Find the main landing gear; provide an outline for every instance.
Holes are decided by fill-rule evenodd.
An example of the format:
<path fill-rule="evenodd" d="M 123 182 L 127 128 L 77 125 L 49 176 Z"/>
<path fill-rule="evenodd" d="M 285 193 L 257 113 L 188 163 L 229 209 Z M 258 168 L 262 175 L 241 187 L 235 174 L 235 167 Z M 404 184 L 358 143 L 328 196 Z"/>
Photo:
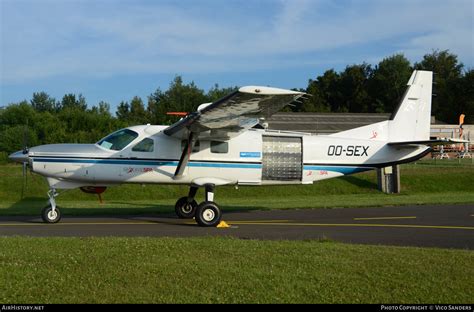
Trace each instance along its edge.
<path fill-rule="evenodd" d="M 175 211 L 179 218 L 190 219 L 194 217 L 198 225 L 206 227 L 216 227 L 220 223 L 222 215 L 221 211 L 218 205 L 214 201 L 214 185 L 208 184 L 205 187 L 205 201 L 198 205 L 194 198 L 197 192 L 198 188 L 197 186 L 191 186 L 188 196 L 180 198 L 176 203 L 175 207 Z"/>
<path fill-rule="evenodd" d="M 48 193 L 49 201 L 50 202 L 47 206 L 42 209 L 41 216 L 44 222 L 47 223 L 55 223 L 59 222 L 61 218 L 61 214 L 59 209 L 60 208 L 56 206 L 55 197 L 59 195 L 56 191 L 55 189 L 51 189 Z"/>

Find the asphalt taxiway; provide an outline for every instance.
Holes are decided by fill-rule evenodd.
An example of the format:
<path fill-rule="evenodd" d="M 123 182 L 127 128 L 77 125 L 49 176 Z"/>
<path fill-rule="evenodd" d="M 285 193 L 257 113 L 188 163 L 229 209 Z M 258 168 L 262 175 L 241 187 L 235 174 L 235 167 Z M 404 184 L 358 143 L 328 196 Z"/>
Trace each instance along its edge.
<path fill-rule="evenodd" d="M 153 216 L 75 217 L 64 216 L 59 224 L 43 224 L 38 216 L 0 216 L 0 236 L 24 235 L 29 236 L 76 236 L 80 237 L 91 236 L 146 236 L 169 237 L 218 236 L 230 236 L 245 239 L 309 240 L 327 239 L 349 243 L 452 248 L 474 249 L 474 205 L 420 205 L 418 206 L 407 206 L 364 208 L 322 209 L 298 209 L 234 212 L 225 210 L 223 219 L 229 224 L 230 228 L 204 228 L 197 226 L 193 220 L 182 220 L 172 216 L 157 215 Z"/>

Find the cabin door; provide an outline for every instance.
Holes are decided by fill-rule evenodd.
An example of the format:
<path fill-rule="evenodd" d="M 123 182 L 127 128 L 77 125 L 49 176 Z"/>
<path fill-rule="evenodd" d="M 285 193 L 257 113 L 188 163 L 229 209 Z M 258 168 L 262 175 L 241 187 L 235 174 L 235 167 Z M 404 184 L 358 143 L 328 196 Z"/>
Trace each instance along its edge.
<path fill-rule="evenodd" d="M 262 172 L 262 180 L 293 181 L 302 181 L 302 137 L 287 137 L 267 136 L 263 136 Z"/>

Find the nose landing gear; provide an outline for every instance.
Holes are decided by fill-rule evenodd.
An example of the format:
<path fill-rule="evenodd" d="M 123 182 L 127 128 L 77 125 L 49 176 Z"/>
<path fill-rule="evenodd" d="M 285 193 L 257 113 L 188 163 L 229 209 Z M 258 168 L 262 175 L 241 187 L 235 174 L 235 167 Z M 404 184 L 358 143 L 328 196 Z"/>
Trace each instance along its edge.
<path fill-rule="evenodd" d="M 50 202 L 47 206 L 43 208 L 41 214 L 42 220 L 46 223 L 55 223 L 59 222 L 61 218 L 61 214 L 59 209 L 60 208 L 56 206 L 55 197 L 59 195 L 53 187 L 48 193 L 49 201 Z"/>

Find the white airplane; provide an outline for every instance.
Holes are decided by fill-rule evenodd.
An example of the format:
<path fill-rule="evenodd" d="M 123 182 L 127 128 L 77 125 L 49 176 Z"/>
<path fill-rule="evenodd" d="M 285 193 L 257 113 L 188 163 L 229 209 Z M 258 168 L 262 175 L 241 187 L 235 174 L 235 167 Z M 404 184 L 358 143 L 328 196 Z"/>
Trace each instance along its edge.
<path fill-rule="evenodd" d="M 221 210 L 214 200 L 214 187 L 224 185 L 252 185 L 312 184 L 317 181 L 412 161 L 419 159 L 430 151 L 430 145 L 454 140 L 429 140 L 432 87 L 432 71 L 414 71 L 409 80 L 406 93 L 389 120 L 329 135 L 315 135 L 304 133 L 258 129 L 252 128 L 285 106 L 304 97 L 305 93 L 268 87 L 252 86 L 244 87 L 213 103 L 201 104 L 197 110 L 170 126 L 146 125 L 134 126 L 116 131 L 94 144 L 60 144 L 44 145 L 11 154 L 10 159 L 19 162 L 27 162 L 32 171 L 45 177 L 49 185 L 49 205 L 42 210 L 42 219 L 49 224 L 60 221 L 61 214 L 55 200 L 59 189 L 80 188 L 85 191 L 100 193 L 107 187 L 124 183 L 155 184 L 185 184 L 190 186 L 189 194 L 176 201 L 175 210 L 179 218 L 194 218 L 200 226 L 217 226 L 221 220 Z M 194 198 L 199 187 L 205 187 L 205 200 L 198 204 Z"/>

